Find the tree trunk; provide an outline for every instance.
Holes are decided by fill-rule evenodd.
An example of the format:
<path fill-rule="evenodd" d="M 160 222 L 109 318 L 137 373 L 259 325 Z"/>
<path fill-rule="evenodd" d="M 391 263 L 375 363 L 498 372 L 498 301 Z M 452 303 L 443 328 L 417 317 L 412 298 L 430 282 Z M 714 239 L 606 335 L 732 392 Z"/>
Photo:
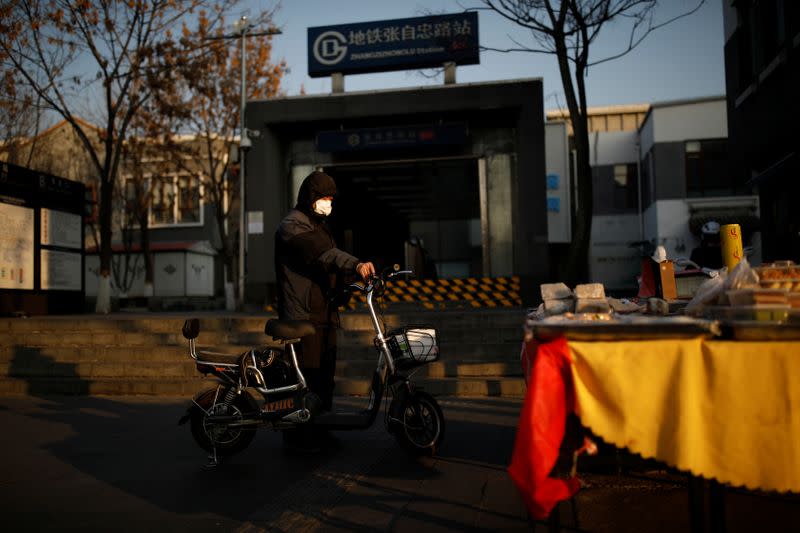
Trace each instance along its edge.
<path fill-rule="evenodd" d="M 112 249 L 111 245 L 112 235 L 111 219 L 112 211 L 112 203 L 113 183 L 109 182 L 107 178 L 101 178 L 100 202 L 99 211 L 100 241 L 100 283 L 96 303 L 95 313 L 109 314 L 111 310 L 110 299 L 110 284 Z"/>
<path fill-rule="evenodd" d="M 140 235 L 140 241 L 142 254 L 144 261 L 145 269 L 144 297 L 152 297 L 154 292 L 154 261 L 150 247 L 149 224 L 147 213 L 139 217 Z"/>
<path fill-rule="evenodd" d="M 567 274 L 570 284 L 585 282 L 588 277 L 588 265 L 593 209 L 593 187 L 589 153 L 588 131 L 585 124 L 577 127 L 573 123 L 574 139 L 576 150 L 576 158 L 577 196 L 578 209 L 575 215 L 575 221 L 573 238 L 568 257 Z"/>
<path fill-rule="evenodd" d="M 225 281 L 224 282 L 226 305 L 226 310 L 231 311 L 236 310 L 237 306 L 236 297 L 236 291 L 237 263 L 238 256 L 232 253 L 231 247 L 226 245 L 223 250 L 224 256 Z M 230 242 L 229 238 L 226 242 Z"/>

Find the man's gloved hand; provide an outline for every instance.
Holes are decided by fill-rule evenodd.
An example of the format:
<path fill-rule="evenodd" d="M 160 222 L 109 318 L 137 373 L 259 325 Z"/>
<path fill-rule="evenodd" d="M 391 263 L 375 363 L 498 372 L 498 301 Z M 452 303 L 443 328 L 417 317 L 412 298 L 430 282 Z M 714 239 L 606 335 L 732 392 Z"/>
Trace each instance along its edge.
<path fill-rule="evenodd" d="M 371 276 L 375 275 L 375 268 L 372 262 L 366 262 L 364 263 L 358 263 L 356 266 L 356 271 L 361 277 L 364 282 L 367 282 Z"/>

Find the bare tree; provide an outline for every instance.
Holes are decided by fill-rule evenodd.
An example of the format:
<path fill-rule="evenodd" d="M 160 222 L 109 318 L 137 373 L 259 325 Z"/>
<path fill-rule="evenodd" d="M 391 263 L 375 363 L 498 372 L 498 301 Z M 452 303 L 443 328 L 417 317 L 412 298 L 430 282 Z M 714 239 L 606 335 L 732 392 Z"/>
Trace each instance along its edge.
<path fill-rule="evenodd" d="M 220 24 L 216 29 L 200 16 L 192 33 L 198 40 L 198 47 L 204 43 L 207 52 L 200 60 L 183 66 L 175 71 L 180 80 L 176 92 L 161 95 L 159 102 L 163 113 L 176 121 L 176 129 L 190 136 L 168 143 L 177 167 L 187 174 L 200 175 L 204 197 L 213 207 L 219 241 L 217 249 L 225 266 L 226 306 L 232 308 L 233 289 L 238 283 L 238 265 L 239 227 L 237 222 L 240 208 L 238 165 L 234 165 L 228 156 L 236 151 L 240 126 L 241 62 L 240 40 L 231 41 L 223 37 Z M 279 94 L 281 80 L 286 68 L 285 61 L 274 61 L 271 57 L 272 47 L 270 34 L 247 39 L 245 74 L 247 81 L 247 99 L 261 99 L 273 97 Z M 272 22 L 273 11 L 265 11 L 252 19 L 253 34 L 268 33 L 276 30 Z"/>
<path fill-rule="evenodd" d="M 122 241 L 126 258 L 131 254 L 135 243 L 134 234 L 138 231 L 138 239 L 145 276 L 144 283 L 144 297 L 153 297 L 154 277 L 154 259 L 151 252 L 150 239 L 150 209 L 152 205 L 153 193 L 157 186 L 154 182 L 159 182 L 172 168 L 169 157 L 163 156 L 163 148 L 167 139 L 171 138 L 173 127 L 168 117 L 162 114 L 155 98 L 142 106 L 131 122 L 128 132 L 128 138 L 123 145 L 124 156 L 122 177 L 124 181 L 121 194 L 119 216 L 122 223 L 121 228 Z M 140 268 L 138 264 L 139 256 L 135 268 Z"/>
<path fill-rule="evenodd" d="M 17 73 L 0 54 L 0 153 L 5 161 L 28 168 L 35 147 L 28 147 L 27 157 L 22 148 L 23 144 L 35 142 L 43 121 L 43 110 L 35 95 L 21 84 Z"/>
<path fill-rule="evenodd" d="M 99 183 L 100 283 L 95 311 L 106 313 L 110 311 L 110 284 L 113 199 L 118 170 L 123 153 L 122 146 L 131 120 L 156 89 L 172 83 L 171 71 L 198 51 L 189 46 L 188 34 L 181 31 L 187 18 L 202 14 L 214 27 L 221 15 L 236 0 L 111 0 L 100 2 L 85 0 L 4 0 L 0 6 L 0 53 L 5 66 L 13 70 L 38 99 L 70 124 L 90 157 Z M 98 133 L 78 119 L 82 107 L 99 110 L 102 120 Z"/>
<path fill-rule="evenodd" d="M 702 6 L 705 0 L 698 0 L 695 7 L 663 22 L 656 22 L 654 17 L 658 0 L 481 0 L 483 6 L 469 9 L 493 11 L 513 23 L 530 30 L 533 43 L 528 46 L 512 39 L 514 46 L 507 48 L 482 47 L 482 50 L 550 54 L 556 56 L 573 131 L 573 140 L 576 153 L 577 200 L 579 209 L 575 215 L 574 232 L 565 270 L 567 280 L 574 283 L 586 277 L 591 231 L 593 207 L 592 175 L 590 166 L 587 109 L 587 77 L 589 67 L 622 57 L 638 46 L 651 32 L 680 18 L 693 14 Z M 627 42 L 620 50 L 607 57 L 590 60 L 590 49 L 606 25 L 613 21 L 617 23 L 627 22 L 629 34 Z"/>

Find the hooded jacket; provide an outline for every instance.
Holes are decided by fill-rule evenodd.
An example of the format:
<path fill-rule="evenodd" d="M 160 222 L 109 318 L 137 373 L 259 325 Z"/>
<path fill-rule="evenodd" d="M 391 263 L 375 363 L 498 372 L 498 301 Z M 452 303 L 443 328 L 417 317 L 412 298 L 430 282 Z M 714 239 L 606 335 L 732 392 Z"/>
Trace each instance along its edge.
<path fill-rule="evenodd" d="M 329 294 L 335 283 L 336 274 L 351 274 L 359 262 L 357 258 L 337 248 L 332 235 L 324 223 L 324 217 L 314 213 L 313 205 L 318 199 L 336 194 L 336 187 L 332 178 L 323 172 L 315 171 L 304 180 L 299 191 L 296 205 L 284 218 L 279 225 L 275 237 L 275 255 L 278 296 L 278 314 L 280 319 L 309 320 L 318 325 L 330 324 L 336 317 L 336 308 L 329 308 Z"/>

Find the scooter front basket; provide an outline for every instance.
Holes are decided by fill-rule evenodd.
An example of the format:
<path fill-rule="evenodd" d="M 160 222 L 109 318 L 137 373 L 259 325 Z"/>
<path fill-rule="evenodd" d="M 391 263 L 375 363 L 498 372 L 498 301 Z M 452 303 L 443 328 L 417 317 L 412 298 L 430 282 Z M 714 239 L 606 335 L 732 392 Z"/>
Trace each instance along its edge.
<path fill-rule="evenodd" d="M 422 365 L 438 360 L 440 355 L 437 339 L 437 331 L 433 326 L 411 326 L 391 331 L 387 334 L 387 341 L 396 366 L 401 369 Z"/>

